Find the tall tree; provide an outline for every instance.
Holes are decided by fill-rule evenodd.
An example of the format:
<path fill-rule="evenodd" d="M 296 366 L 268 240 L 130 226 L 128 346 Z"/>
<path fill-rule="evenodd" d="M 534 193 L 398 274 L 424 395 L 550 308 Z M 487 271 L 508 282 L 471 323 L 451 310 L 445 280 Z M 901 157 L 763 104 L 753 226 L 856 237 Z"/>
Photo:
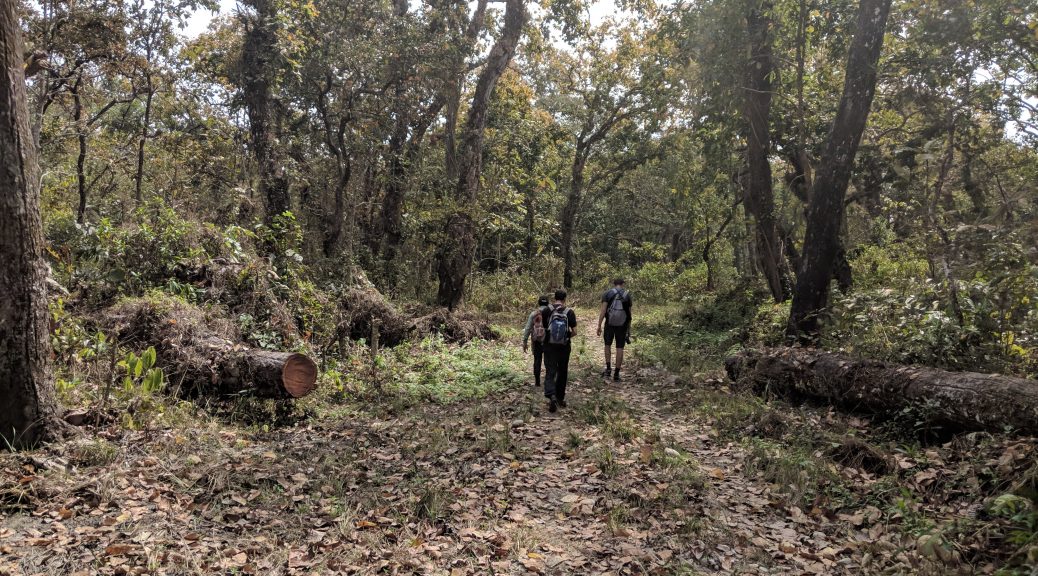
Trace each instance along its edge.
<path fill-rule="evenodd" d="M 280 155 L 276 122 L 275 91 L 278 54 L 277 36 L 276 32 L 277 14 L 276 0 L 246 0 L 247 4 L 255 10 L 255 14 L 245 20 L 246 32 L 242 55 L 242 88 L 249 119 L 253 150 L 259 170 L 260 192 L 266 203 L 266 218 L 268 222 L 274 217 L 292 208 L 288 180 Z"/>
<path fill-rule="evenodd" d="M 28 116 L 22 44 L 15 0 L 0 0 L 0 145 L 0 291 L 4 296 L 0 300 L 0 440 L 18 447 L 30 446 L 44 439 L 51 433 L 56 406 L 52 393 L 49 366 L 50 357 L 46 286 L 46 265 L 43 259 L 43 234 L 39 203 L 39 170 Z"/>
<path fill-rule="evenodd" d="M 437 299 L 439 304 L 453 310 L 462 300 L 465 282 L 471 268 L 476 246 L 476 230 L 473 211 L 476 207 L 480 188 L 484 135 L 491 95 L 498 80 L 508 67 L 516 51 L 526 19 L 525 0 L 507 0 L 502 31 L 490 52 L 476 84 L 456 160 L 457 181 L 454 192 L 456 210 L 447 220 L 445 235 L 438 257 L 439 286 Z M 447 170 L 449 175 L 455 170 Z"/>
<path fill-rule="evenodd" d="M 840 232 L 845 206 L 845 196 L 856 154 L 876 90 L 877 71 L 891 0 L 861 0 L 858 12 L 856 30 L 848 51 L 843 94 L 810 192 L 802 264 L 798 274 L 787 334 L 802 341 L 811 342 L 817 339 L 822 315 L 828 305 L 830 282 L 840 251 Z"/>
<path fill-rule="evenodd" d="M 661 108 L 669 104 L 664 59 L 653 37 L 654 30 L 642 28 L 637 35 L 631 32 L 631 25 L 621 28 L 610 22 L 584 35 L 575 48 L 575 56 L 564 52 L 549 53 L 546 103 L 570 135 L 573 151 L 567 195 L 560 214 L 560 244 L 564 266 L 563 283 L 566 288 L 573 287 L 575 258 L 574 243 L 582 210 L 587 196 L 599 196 L 613 189 L 621 178 L 648 160 L 659 150 L 651 138 L 661 124 Z"/>
<path fill-rule="evenodd" d="M 744 105 L 748 128 L 747 151 L 746 207 L 755 218 L 757 230 L 757 249 L 759 260 L 773 298 L 777 302 L 784 302 L 789 294 L 789 281 L 785 266 L 775 218 L 775 207 L 770 160 L 771 143 L 769 122 L 772 94 L 772 78 L 774 70 L 771 30 L 772 24 L 770 12 L 773 8 L 770 1 L 751 0 L 746 20 L 749 43 L 749 57 L 747 61 L 747 86 Z"/>
<path fill-rule="evenodd" d="M 407 1 L 395 0 L 394 10 L 397 23 L 394 36 L 399 45 L 389 66 L 389 84 L 393 91 L 391 111 L 392 128 L 384 154 L 387 168 L 381 212 L 375 227 L 379 238 L 373 249 L 382 255 L 387 283 L 391 288 L 395 287 L 397 272 L 396 258 L 404 239 L 403 216 L 405 193 L 412 168 L 420 159 L 425 135 L 446 105 L 447 109 L 444 132 L 445 160 L 448 180 L 456 180 L 457 152 L 455 134 L 462 86 L 471 69 L 469 58 L 475 50 L 484 27 L 487 0 L 480 0 L 469 15 L 467 2 L 448 3 L 433 13 L 425 30 L 410 24 Z"/>

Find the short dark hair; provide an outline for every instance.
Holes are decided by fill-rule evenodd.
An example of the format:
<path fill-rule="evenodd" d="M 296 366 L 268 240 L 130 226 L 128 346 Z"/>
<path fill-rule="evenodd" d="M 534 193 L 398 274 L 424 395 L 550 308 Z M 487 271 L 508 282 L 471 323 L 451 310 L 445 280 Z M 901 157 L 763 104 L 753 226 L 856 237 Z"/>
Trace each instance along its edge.
<path fill-rule="evenodd" d="M 554 292 L 554 296 L 555 300 L 560 301 L 565 301 L 567 296 L 567 291 L 563 289 L 559 289 Z"/>
<path fill-rule="evenodd" d="M 538 306 L 546 306 L 550 303 L 549 301 L 549 297 L 545 295 L 540 295 L 537 302 Z"/>
<path fill-rule="evenodd" d="M 618 286 L 620 285 L 625 285 L 625 281 L 622 277 L 618 277 L 613 280 L 613 284 Z"/>

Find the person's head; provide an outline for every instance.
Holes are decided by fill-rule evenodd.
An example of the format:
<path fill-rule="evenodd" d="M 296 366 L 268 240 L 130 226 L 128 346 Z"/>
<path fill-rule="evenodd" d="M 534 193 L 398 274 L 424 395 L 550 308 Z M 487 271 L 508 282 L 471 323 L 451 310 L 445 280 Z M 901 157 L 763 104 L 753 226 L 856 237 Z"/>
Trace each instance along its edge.
<path fill-rule="evenodd" d="M 542 295 L 538 298 L 537 305 L 540 307 L 546 306 L 549 304 L 549 300 L 548 296 L 544 295 Z"/>
<path fill-rule="evenodd" d="M 617 287 L 622 287 L 625 283 L 624 279 L 620 277 L 618 277 L 613 280 L 613 285 Z"/>
<path fill-rule="evenodd" d="M 565 302 L 567 296 L 567 292 L 563 289 L 559 289 L 554 292 L 554 297 L 555 301 L 560 302 Z"/>

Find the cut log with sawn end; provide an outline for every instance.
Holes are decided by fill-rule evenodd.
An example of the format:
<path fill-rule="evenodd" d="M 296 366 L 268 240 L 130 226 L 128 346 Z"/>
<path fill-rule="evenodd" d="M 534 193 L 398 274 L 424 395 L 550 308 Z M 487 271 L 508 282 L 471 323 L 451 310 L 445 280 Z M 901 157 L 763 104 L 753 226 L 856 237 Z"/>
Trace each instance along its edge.
<path fill-rule="evenodd" d="M 297 353 L 279 352 L 253 349 L 244 354 L 243 359 L 247 369 L 245 381 L 252 381 L 252 387 L 260 397 L 273 397 L 303 398 L 316 388 L 318 370 L 315 362 L 305 355 Z"/>
<path fill-rule="evenodd" d="M 314 360 L 303 354 L 253 348 L 243 344 L 230 322 L 177 299 L 154 297 L 128 299 L 101 313 L 101 325 L 121 343 L 142 347 L 153 346 L 157 352 L 157 365 L 163 369 L 174 390 L 185 395 L 251 395 L 263 398 L 292 399 L 304 397 L 317 388 L 318 370 Z"/>
<path fill-rule="evenodd" d="M 1000 432 L 1009 429 L 1028 434 L 1038 434 L 1038 381 L 996 374 L 954 372 L 932 368 L 900 365 L 867 359 L 861 359 L 811 348 L 794 348 L 746 349 L 726 359 L 725 365 L 730 378 L 741 386 L 751 388 L 758 394 L 772 394 L 796 401 L 810 400 L 823 402 L 845 410 L 891 417 L 908 409 L 914 410 L 917 416 L 928 423 L 954 431 L 981 430 Z"/>

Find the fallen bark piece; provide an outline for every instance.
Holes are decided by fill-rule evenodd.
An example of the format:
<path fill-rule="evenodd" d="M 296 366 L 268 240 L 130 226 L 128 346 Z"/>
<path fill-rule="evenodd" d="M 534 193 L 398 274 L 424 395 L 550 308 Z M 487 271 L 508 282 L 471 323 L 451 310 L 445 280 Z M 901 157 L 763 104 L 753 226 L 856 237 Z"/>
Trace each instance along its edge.
<path fill-rule="evenodd" d="M 952 430 L 977 430 L 1000 431 L 1010 428 L 1027 433 L 1038 433 L 1038 382 L 1024 378 L 968 372 L 953 372 L 931 368 L 897 365 L 869 359 L 860 359 L 810 348 L 771 348 L 742 351 L 728 358 L 725 363 L 729 377 L 738 384 L 752 389 L 759 394 L 773 394 L 790 399 L 823 401 L 844 410 L 892 416 L 906 409 L 916 409 L 915 416 L 933 425 L 943 426 Z"/>

